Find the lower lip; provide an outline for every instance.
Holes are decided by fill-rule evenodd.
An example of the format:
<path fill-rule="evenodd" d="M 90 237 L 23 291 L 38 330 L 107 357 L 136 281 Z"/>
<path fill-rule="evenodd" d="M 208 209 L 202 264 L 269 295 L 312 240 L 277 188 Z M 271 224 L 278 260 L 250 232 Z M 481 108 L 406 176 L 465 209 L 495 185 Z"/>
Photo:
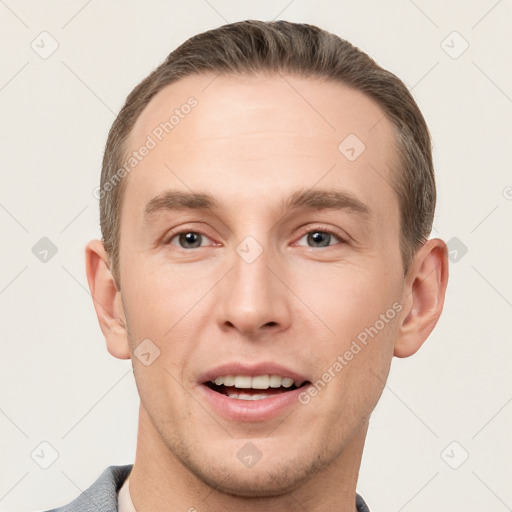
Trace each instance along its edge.
<path fill-rule="evenodd" d="M 207 400 L 220 415 L 232 420 L 244 422 L 253 422 L 269 420 L 276 417 L 288 408 L 295 404 L 298 404 L 298 397 L 305 386 L 296 389 L 271 396 L 267 398 L 255 400 L 246 400 L 230 398 L 226 395 L 214 391 L 205 385 L 199 385 Z"/>

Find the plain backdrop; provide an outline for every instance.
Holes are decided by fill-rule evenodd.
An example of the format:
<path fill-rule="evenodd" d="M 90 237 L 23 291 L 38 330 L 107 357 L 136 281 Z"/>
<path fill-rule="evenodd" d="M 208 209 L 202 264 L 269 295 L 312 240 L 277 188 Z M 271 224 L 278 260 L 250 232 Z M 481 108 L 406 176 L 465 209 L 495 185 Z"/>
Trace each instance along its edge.
<path fill-rule="evenodd" d="M 0 367 L 0 510 L 8 512 L 41 510 L 68 503 L 91 484 L 107 466 L 134 462 L 139 401 L 129 360 L 119 361 L 108 354 L 96 319 L 84 272 L 84 244 L 99 235 L 98 201 L 92 193 L 99 183 L 102 150 L 111 124 L 130 90 L 185 39 L 199 32 L 241 19 L 280 19 L 315 24 L 348 39 L 401 78 L 412 91 L 432 131 L 439 195 L 433 234 L 449 242 L 452 264 L 444 314 L 433 334 L 416 356 L 393 362 L 390 378 L 371 421 L 358 487 L 373 512 L 502 511 L 512 508 L 512 427 L 511 258 L 510 216 L 512 207 L 511 147 L 512 91 L 511 1 L 342 0 L 338 1 L 282 0 L 249 2 L 221 0 L 161 1 L 27 1 L 1 0 L 0 5 L 0 103 L 1 161 L 0 217 L 2 229 L 0 288 L 2 339 Z"/>

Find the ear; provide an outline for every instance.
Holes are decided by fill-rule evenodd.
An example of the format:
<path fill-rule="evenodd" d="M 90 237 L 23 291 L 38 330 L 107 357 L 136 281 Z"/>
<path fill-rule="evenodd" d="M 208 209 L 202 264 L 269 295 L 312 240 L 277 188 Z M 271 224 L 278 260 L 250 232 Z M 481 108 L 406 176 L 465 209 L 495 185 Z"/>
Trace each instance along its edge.
<path fill-rule="evenodd" d="M 414 354 L 428 337 L 437 323 L 443 309 L 445 293 L 448 279 L 448 253 L 446 243 L 439 239 L 431 239 L 426 242 L 417 252 L 406 277 L 403 301 L 404 309 L 394 349 L 394 355 L 398 357 L 407 357 Z"/>
<path fill-rule="evenodd" d="M 121 359 L 129 359 L 130 355 L 125 315 L 121 298 L 121 293 L 117 288 L 110 269 L 110 258 L 105 250 L 104 245 L 100 240 L 92 240 L 87 245 L 85 250 L 86 262 L 86 271 L 89 286 L 100 327 L 105 337 L 108 350 L 114 357 Z"/>

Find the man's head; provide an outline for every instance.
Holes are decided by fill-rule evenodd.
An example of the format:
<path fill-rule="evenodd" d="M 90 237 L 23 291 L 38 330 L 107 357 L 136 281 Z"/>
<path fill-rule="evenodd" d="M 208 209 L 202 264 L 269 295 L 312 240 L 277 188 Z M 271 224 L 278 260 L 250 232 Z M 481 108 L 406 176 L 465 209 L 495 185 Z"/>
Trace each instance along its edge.
<path fill-rule="evenodd" d="M 447 278 L 446 248 L 442 240 L 427 240 L 434 211 L 435 191 L 428 131 L 420 112 L 403 84 L 350 44 L 311 26 L 286 23 L 242 22 L 194 37 L 185 43 L 131 93 L 109 135 L 102 177 L 102 188 L 131 155 L 134 164 L 117 185 L 101 197 L 101 218 L 104 242 L 92 241 L 87 248 L 87 276 L 110 353 L 120 358 L 131 357 L 141 401 L 140 426 L 145 455 L 170 469 L 182 468 L 185 481 L 203 483 L 229 494 L 244 496 L 278 495 L 331 474 L 350 476 L 347 468 L 358 467 L 369 417 L 383 389 L 393 354 L 402 357 L 413 354 L 429 335 L 441 313 Z"/>
<path fill-rule="evenodd" d="M 105 150 L 99 195 L 101 228 L 106 249 L 110 256 L 113 274 L 120 286 L 119 264 L 120 220 L 126 176 L 138 163 L 137 158 L 130 163 L 130 155 L 134 149 L 127 142 L 135 122 L 154 96 L 167 86 L 188 76 L 209 73 L 221 75 L 289 74 L 312 78 L 320 78 L 339 83 L 365 94 L 376 102 L 392 125 L 394 132 L 393 143 L 395 148 L 394 169 L 391 185 L 395 188 L 400 207 L 401 236 L 400 240 L 404 270 L 406 271 L 416 250 L 429 236 L 432 226 L 436 197 L 436 193 L 429 131 L 420 110 L 405 85 L 393 74 L 377 65 L 371 58 L 347 41 L 314 26 L 287 22 L 245 21 L 228 25 L 192 37 L 171 53 L 168 58 L 131 92 L 110 131 Z M 172 125 L 178 124 L 181 112 L 175 113 Z"/>

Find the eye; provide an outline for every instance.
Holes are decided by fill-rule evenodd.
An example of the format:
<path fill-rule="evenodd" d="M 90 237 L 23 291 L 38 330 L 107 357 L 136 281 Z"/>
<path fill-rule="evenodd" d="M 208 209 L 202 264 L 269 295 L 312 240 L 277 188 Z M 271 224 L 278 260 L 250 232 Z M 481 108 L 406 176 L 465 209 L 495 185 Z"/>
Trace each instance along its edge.
<path fill-rule="evenodd" d="M 301 241 L 305 240 L 307 245 L 314 248 L 318 248 L 330 246 L 343 241 L 343 240 L 333 233 L 329 231 L 323 230 L 312 230 L 303 236 L 297 241 L 297 245 L 305 245 Z"/>
<path fill-rule="evenodd" d="M 192 231 L 183 231 L 172 236 L 166 244 L 178 246 L 183 249 L 193 249 L 201 247 L 210 244 L 206 243 L 210 239 L 204 235 L 200 233 Z"/>

